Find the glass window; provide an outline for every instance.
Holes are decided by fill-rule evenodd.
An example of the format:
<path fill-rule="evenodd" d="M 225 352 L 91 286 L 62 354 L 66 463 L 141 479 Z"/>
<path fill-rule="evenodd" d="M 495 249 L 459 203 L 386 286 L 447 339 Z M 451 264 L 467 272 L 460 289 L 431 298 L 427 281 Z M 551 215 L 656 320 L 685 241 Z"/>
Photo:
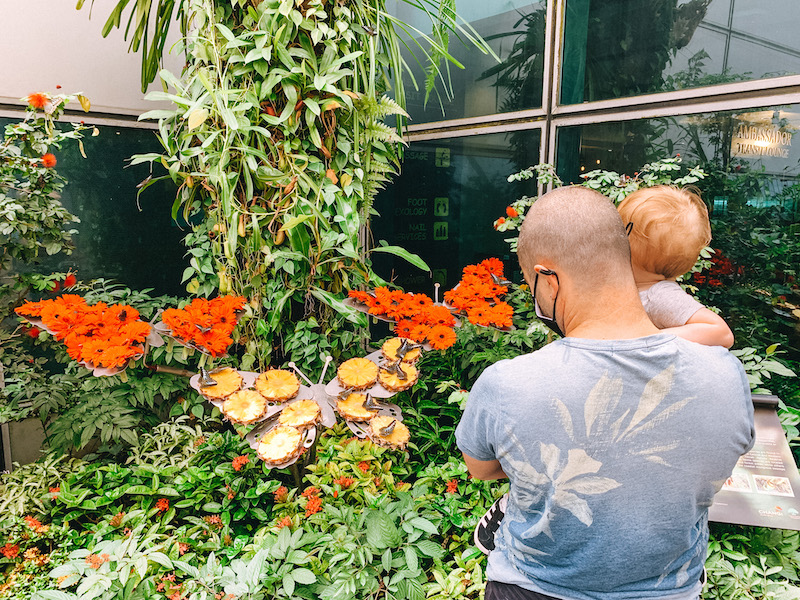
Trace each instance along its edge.
<path fill-rule="evenodd" d="M 445 92 L 446 86 L 439 79 L 426 104 L 425 91 L 425 74 L 413 56 L 405 56 L 419 87 L 416 91 L 410 79 L 405 82 L 408 111 L 412 118 L 411 124 L 463 118 L 541 107 L 542 99 L 543 64 L 546 1 L 532 3 L 526 0 L 465 0 L 457 2 L 458 15 L 471 25 L 490 45 L 501 60 L 501 62 L 450 36 L 450 53 L 466 68 L 460 69 L 450 64 L 449 83 L 452 88 L 452 98 Z M 430 34 L 430 25 L 426 16 L 403 1 L 391 0 L 387 4 L 387 11 L 426 33 Z M 423 57 L 412 41 L 407 41 L 421 62 Z"/>
<path fill-rule="evenodd" d="M 509 175 L 538 162 L 540 130 L 532 130 L 507 134 L 491 134 L 437 141 L 414 142 L 406 151 L 401 174 L 376 199 L 375 208 L 381 215 L 373 218 L 372 227 L 375 240 L 386 240 L 421 256 L 433 270 L 433 280 L 425 273 L 405 262 L 385 255 L 373 254 L 376 272 L 386 279 L 391 278 L 408 291 L 432 293 L 432 282 L 441 283 L 447 290 L 460 280 L 462 267 L 492 256 L 508 261 L 511 257 L 504 235 L 492 229 L 494 221 L 505 215 L 506 206 L 523 195 L 536 195 L 536 181 L 532 180 L 510 184 L 507 180 Z"/>
<path fill-rule="evenodd" d="M 106 278 L 113 279 L 135 289 L 153 288 L 156 294 L 183 295 L 182 272 L 187 265 L 182 239 L 189 230 L 181 231 L 170 217 L 170 210 L 177 191 L 172 183 L 160 182 L 147 189 L 137 201 L 136 186 L 149 175 L 148 165 L 126 166 L 132 154 L 161 151 L 153 131 L 99 126 L 100 135 L 93 137 L 89 135 L 83 139 L 87 159 L 81 157 L 76 143 L 65 142 L 61 150 L 55 150 L 58 162 L 56 169 L 67 181 L 61 200 L 65 207 L 81 220 L 73 227 L 79 232 L 72 238 L 76 248 L 72 255 L 58 255 L 41 260 L 46 268 L 55 271 L 77 270 L 78 279 Z M 14 119 L 0 119 L 0 132 Z"/>
<path fill-rule="evenodd" d="M 792 0 L 761 1 L 757 0 L 687 0 L 672 1 L 632 0 L 568 0 L 565 17 L 565 35 L 561 103 L 570 104 L 650 93 L 772 77 L 800 73 L 800 39 L 796 33 L 800 25 L 800 13 Z"/>
<path fill-rule="evenodd" d="M 796 135 L 800 128 L 800 104 L 735 111 L 708 113 L 666 118 L 566 127 L 558 131 L 558 173 L 565 182 L 581 182 L 580 176 L 598 168 L 632 176 L 646 163 L 680 154 L 684 170 L 699 164 L 707 175 L 695 184 L 709 208 L 715 253 L 708 269 L 687 279 L 702 302 L 720 309 L 743 345 L 769 345 L 777 341 L 793 360 L 800 359 L 800 343 L 797 307 L 800 303 L 800 181 L 800 146 Z"/>

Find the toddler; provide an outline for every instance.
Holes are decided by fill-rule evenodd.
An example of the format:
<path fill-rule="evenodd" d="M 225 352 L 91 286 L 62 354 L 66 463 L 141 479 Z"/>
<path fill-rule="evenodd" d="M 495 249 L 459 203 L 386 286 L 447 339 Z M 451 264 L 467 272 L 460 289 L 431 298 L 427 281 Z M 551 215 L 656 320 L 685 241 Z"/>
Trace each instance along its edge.
<path fill-rule="evenodd" d="M 620 203 L 618 210 L 629 232 L 632 268 L 642 303 L 652 322 L 658 327 L 685 339 L 707 345 L 717 345 L 730 348 L 734 340 L 731 330 L 720 316 L 705 307 L 682 289 L 676 282 L 677 277 L 689 271 L 696 262 L 701 250 L 711 241 L 711 232 L 706 205 L 694 191 L 665 185 L 641 189 L 631 194 Z"/>

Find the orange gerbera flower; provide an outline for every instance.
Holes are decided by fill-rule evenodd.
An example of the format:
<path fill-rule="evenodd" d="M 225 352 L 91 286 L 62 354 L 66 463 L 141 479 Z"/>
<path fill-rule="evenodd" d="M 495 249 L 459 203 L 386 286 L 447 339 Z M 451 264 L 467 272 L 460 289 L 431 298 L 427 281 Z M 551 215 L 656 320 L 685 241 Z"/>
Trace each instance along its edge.
<path fill-rule="evenodd" d="M 511 327 L 512 325 L 513 308 L 507 303 L 501 302 L 490 308 L 490 321 L 498 327 L 502 328 Z"/>
<path fill-rule="evenodd" d="M 409 304 L 417 310 L 423 309 L 433 304 L 433 302 L 431 298 L 424 294 L 409 294 L 410 298 L 408 301 Z"/>
<path fill-rule="evenodd" d="M 368 292 L 364 291 L 355 290 L 351 290 L 348 292 L 348 296 L 361 303 L 367 305 L 372 298 Z"/>
<path fill-rule="evenodd" d="M 467 312 L 468 319 L 474 324 L 483 326 L 487 326 L 491 325 L 491 309 L 488 303 L 484 302 L 481 302 L 468 309 Z"/>
<path fill-rule="evenodd" d="M 419 343 L 425 343 L 428 337 L 428 334 L 431 328 L 426 325 L 416 325 L 411 331 L 409 337 L 415 341 Z"/>
<path fill-rule="evenodd" d="M 400 337 L 410 338 L 411 332 L 415 325 L 412 321 L 405 319 L 401 320 L 396 324 L 394 334 Z"/>
<path fill-rule="evenodd" d="M 172 336 L 185 345 L 196 347 L 216 357 L 225 354 L 232 341 L 230 335 L 235 327 L 239 311 L 243 308 L 245 301 L 243 297 L 226 295 L 209 300 L 202 298 L 196 298 L 187 306 L 182 309 L 167 309 L 162 314 L 162 322 L 170 331 Z"/>
<path fill-rule="evenodd" d="M 427 339 L 431 346 L 435 349 L 441 350 L 449 348 L 455 344 L 457 337 L 455 332 L 452 328 L 444 326 L 437 326 L 432 328 L 431 328 L 427 336 Z"/>
<path fill-rule="evenodd" d="M 503 275 L 503 262 L 496 258 L 492 257 L 485 260 L 478 264 L 485 269 L 490 273 L 495 275 L 499 277 Z"/>
<path fill-rule="evenodd" d="M 423 312 L 426 325 L 435 326 L 441 325 L 451 327 L 455 324 L 455 319 L 448 309 L 446 307 L 437 305 L 432 305 L 425 308 Z"/>
<path fill-rule="evenodd" d="M 36 109 L 44 109 L 50 101 L 49 97 L 46 93 L 38 92 L 36 93 L 32 93 L 23 99 L 28 103 L 29 107 L 30 106 Z"/>

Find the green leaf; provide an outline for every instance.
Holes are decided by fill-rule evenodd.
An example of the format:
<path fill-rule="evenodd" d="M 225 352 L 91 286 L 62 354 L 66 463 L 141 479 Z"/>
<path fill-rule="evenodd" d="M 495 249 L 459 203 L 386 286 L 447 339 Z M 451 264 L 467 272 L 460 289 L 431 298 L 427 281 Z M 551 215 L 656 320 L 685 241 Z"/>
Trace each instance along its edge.
<path fill-rule="evenodd" d="M 314 573 L 310 570 L 306 568 L 296 568 L 292 570 L 292 577 L 296 583 L 308 585 L 316 583 L 317 579 Z"/>
<path fill-rule="evenodd" d="M 419 566 L 417 553 L 414 548 L 410 546 L 406 546 L 404 549 L 406 564 L 409 570 L 413 571 L 417 571 Z"/>
<path fill-rule="evenodd" d="M 420 552 L 426 556 L 433 558 L 440 558 L 444 555 L 444 551 L 442 547 L 434 542 L 430 540 L 422 540 L 417 542 L 417 548 Z"/>
<path fill-rule="evenodd" d="M 33 595 L 34 600 L 77 600 L 78 596 L 72 593 L 55 590 L 45 590 L 37 592 Z"/>
<path fill-rule="evenodd" d="M 295 586 L 295 582 L 291 574 L 288 573 L 283 576 L 282 581 L 284 590 L 287 596 L 291 597 L 294 593 Z"/>
<path fill-rule="evenodd" d="M 313 215 L 298 215 L 289 218 L 280 229 L 280 231 L 288 231 L 294 229 L 298 225 L 306 221 L 313 219 Z"/>
<path fill-rule="evenodd" d="M 365 521 L 367 542 L 374 547 L 379 549 L 395 547 L 399 544 L 400 534 L 391 517 L 382 511 L 376 510 L 370 510 L 367 514 Z"/>
<path fill-rule="evenodd" d="M 372 252 L 385 252 L 402 258 L 413 265 L 425 271 L 430 272 L 430 268 L 420 256 L 409 252 L 403 248 L 398 246 L 391 246 L 387 245 L 385 246 L 379 246 L 372 249 Z"/>
<path fill-rule="evenodd" d="M 411 519 L 410 518 L 409 523 L 415 527 L 433 535 L 437 535 L 438 531 L 435 525 L 428 520 L 422 517 L 415 517 Z"/>

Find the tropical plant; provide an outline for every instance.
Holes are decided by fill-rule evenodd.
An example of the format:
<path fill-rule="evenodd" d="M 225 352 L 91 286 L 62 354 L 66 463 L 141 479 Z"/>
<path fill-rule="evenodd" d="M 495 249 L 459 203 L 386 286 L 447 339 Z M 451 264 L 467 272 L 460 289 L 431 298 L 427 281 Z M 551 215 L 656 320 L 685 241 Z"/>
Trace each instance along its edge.
<path fill-rule="evenodd" d="M 373 4 L 283 0 L 218 5 L 208 0 L 192 0 L 180 3 L 139 2 L 129 18 L 132 47 L 154 40 L 143 56 L 148 76 L 153 73 L 173 14 L 194 25 L 183 42 L 189 61 L 180 79 L 162 70 L 161 76 L 170 93 L 155 92 L 150 97 L 174 102 L 177 110 L 148 112 L 143 118 L 158 118 L 163 153 L 135 157 L 134 162 L 159 162 L 169 175 L 147 178 L 141 189 L 166 176 L 179 185 L 172 216 L 182 209 L 195 225 L 186 240 L 192 260 L 184 275 L 189 292 L 207 295 L 231 290 L 251 300 L 239 340 L 244 368 L 289 359 L 303 362 L 313 373 L 323 364 L 318 355 L 306 356 L 308 345 L 296 341 L 312 328 L 331 341 L 331 353 L 338 357 L 353 341 L 352 325 L 366 326 L 366 320 L 340 303 L 342 291 L 379 281 L 370 269 L 366 230 L 374 195 L 397 169 L 402 139 L 382 121 L 393 116 L 401 127 L 405 117 L 400 31 L 410 36 L 430 61 L 428 89 L 442 72 L 441 60 L 453 61 L 445 48 L 450 32 L 457 32 L 485 52 L 491 51 L 467 26 L 459 25 L 451 2 L 410 2 L 434 21 L 430 37 L 388 14 L 383 0 Z M 379 244 L 374 251 L 395 253 L 426 269 L 422 261 L 399 248 Z M 128 0 L 117 4 L 103 32 L 120 25 Z M 157 14 L 155 25 L 147 25 L 150 14 Z M 395 101 L 384 94 L 393 87 Z"/>

